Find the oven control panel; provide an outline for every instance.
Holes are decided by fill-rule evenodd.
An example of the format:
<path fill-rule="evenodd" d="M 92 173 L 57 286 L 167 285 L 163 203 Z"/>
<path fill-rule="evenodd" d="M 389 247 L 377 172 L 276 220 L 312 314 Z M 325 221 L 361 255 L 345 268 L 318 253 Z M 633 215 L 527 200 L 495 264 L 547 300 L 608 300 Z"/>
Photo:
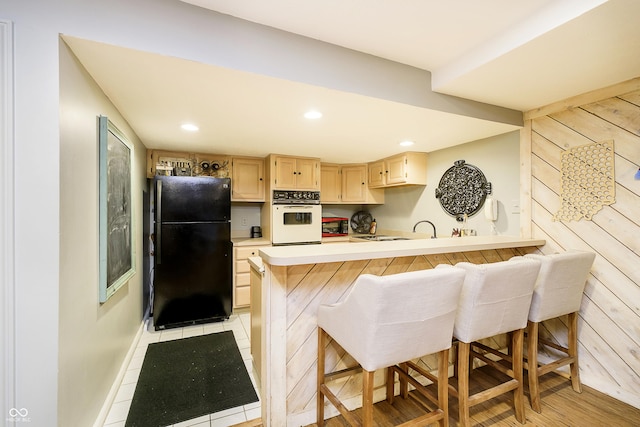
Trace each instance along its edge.
<path fill-rule="evenodd" d="M 320 204 L 320 191 L 308 191 L 286 190 L 273 190 L 273 204 Z"/>

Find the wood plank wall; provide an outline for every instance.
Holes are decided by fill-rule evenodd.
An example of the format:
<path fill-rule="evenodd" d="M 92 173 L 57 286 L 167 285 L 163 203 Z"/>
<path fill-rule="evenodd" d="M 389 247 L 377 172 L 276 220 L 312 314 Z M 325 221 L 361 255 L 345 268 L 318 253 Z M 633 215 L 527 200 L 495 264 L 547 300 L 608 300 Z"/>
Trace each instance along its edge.
<path fill-rule="evenodd" d="M 383 275 L 434 268 L 438 264 L 454 264 L 465 261 L 479 264 L 507 260 L 514 256 L 530 253 L 540 253 L 536 247 L 477 251 L 469 252 L 330 263 L 301 265 L 287 267 L 286 327 L 287 343 L 286 355 L 287 389 L 287 425 L 302 425 L 311 423 L 315 420 L 316 396 L 317 326 L 316 314 L 320 304 L 332 304 L 340 300 L 351 288 L 358 276 L 365 273 Z M 362 377 L 358 373 L 333 382 L 329 387 L 352 409 L 361 406 Z M 328 371 L 334 371 L 358 364 L 332 340 L 327 347 L 326 366 Z M 384 370 L 376 371 L 375 382 L 375 395 L 378 400 L 383 399 L 385 379 Z M 419 362 L 430 371 L 438 368 L 435 356 L 427 356 Z M 326 416 L 338 415 L 333 406 L 327 406 Z M 503 337 L 499 337 L 490 344 L 498 346 L 506 344 Z"/>
<path fill-rule="evenodd" d="M 523 188 L 523 195 L 531 197 L 522 204 L 529 209 L 523 213 L 524 234 L 530 233 L 531 237 L 546 239 L 547 243 L 541 250 L 544 254 L 571 249 L 589 250 L 597 254 L 586 288 L 580 313 L 579 328 L 579 349 L 581 380 L 586 384 L 636 407 L 640 407 L 640 181 L 633 178 L 640 165 L 640 78 L 628 82 L 578 97 L 525 114 L 525 127 L 522 133 L 523 164 L 521 182 L 531 188 Z M 606 206 L 589 221 L 553 221 L 552 217 L 560 208 L 561 177 L 560 170 L 561 152 L 572 147 L 607 140 L 614 140 L 615 162 L 615 204 Z M 545 334 L 560 342 L 566 342 L 565 319 L 545 323 Z"/>

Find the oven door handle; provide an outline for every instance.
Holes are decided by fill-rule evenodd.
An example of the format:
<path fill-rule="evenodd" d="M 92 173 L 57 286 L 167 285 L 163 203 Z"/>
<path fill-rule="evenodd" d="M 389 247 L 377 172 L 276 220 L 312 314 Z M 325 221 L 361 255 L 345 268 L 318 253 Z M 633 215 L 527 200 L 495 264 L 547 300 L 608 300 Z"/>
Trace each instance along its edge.
<path fill-rule="evenodd" d="M 291 209 L 298 210 L 303 209 L 307 210 L 312 209 L 318 205 L 286 205 L 281 207 L 283 207 L 283 209 Z"/>

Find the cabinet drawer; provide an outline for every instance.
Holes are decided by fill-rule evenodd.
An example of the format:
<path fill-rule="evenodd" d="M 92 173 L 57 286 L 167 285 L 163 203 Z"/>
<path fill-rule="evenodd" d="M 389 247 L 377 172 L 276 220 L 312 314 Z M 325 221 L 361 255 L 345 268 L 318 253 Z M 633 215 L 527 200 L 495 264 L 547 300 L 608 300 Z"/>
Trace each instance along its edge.
<path fill-rule="evenodd" d="M 251 256 L 258 256 L 259 250 L 259 248 L 255 247 L 239 247 L 237 248 L 236 249 L 236 257 L 239 261 L 241 259 L 245 259 Z"/>
<path fill-rule="evenodd" d="M 250 265 L 247 259 L 239 259 L 241 260 L 237 260 L 235 264 L 236 268 L 236 274 L 241 273 L 248 273 L 250 270 Z"/>
<path fill-rule="evenodd" d="M 250 284 L 250 273 L 246 272 L 248 273 L 244 273 L 236 274 L 236 287 L 247 286 Z"/>
<path fill-rule="evenodd" d="M 240 287 L 236 288 L 235 297 L 235 306 L 237 307 L 246 306 L 250 305 L 250 286 L 242 286 L 244 287 Z"/>

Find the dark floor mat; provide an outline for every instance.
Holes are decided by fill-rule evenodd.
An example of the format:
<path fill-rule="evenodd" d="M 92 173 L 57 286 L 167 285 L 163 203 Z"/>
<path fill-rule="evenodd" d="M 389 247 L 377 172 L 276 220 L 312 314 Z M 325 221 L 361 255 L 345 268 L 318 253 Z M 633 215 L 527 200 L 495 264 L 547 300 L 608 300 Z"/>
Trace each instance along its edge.
<path fill-rule="evenodd" d="M 154 427 L 166 426 L 207 414 L 259 401 L 232 332 L 224 332 L 158 343 L 150 344 L 146 353 L 125 426 L 130 427 Z"/>

